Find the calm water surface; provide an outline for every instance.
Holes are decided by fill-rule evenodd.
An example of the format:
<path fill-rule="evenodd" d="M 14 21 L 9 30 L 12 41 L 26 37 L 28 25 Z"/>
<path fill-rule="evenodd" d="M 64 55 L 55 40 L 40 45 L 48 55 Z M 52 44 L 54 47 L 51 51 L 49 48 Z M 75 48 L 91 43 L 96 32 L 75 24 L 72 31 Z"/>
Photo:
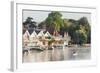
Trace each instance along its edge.
<path fill-rule="evenodd" d="M 23 56 L 23 62 L 41 62 L 52 61 L 56 61 L 71 60 L 81 60 L 90 59 L 91 57 L 91 51 L 90 47 L 77 47 L 79 48 L 71 47 L 66 47 L 65 49 L 57 48 L 56 48 L 52 50 L 43 50 L 45 51 L 32 50 L 28 53 L 24 53 Z"/>

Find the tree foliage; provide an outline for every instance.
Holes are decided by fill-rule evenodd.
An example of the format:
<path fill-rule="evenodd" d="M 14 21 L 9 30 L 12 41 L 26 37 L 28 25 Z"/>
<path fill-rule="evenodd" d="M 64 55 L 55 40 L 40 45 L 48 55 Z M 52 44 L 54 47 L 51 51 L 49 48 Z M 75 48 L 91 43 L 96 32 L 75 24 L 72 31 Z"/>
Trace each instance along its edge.
<path fill-rule="evenodd" d="M 71 39 L 72 43 L 77 44 L 81 44 L 79 45 L 87 43 L 91 43 L 91 28 L 88 21 L 86 17 L 83 17 L 78 20 L 70 19 L 64 19 L 64 27 L 62 28 L 62 32 L 68 32 L 71 37 Z"/>
<path fill-rule="evenodd" d="M 91 43 L 91 28 L 87 18 L 86 17 L 82 17 L 78 20 L 72 19 L 62 18 L 62 14 L 60 12 L 56 11 L 52 11 L 52 12 L 48 14 L 48 16 L 45 20 L 38 24 L 38 28 L 42 29 L 46 29 L 48 31 L 52 34 L 55 32 L 56 34 L 60 34 L 64 36 L 64 33 L 67 32 L 69 32 L 67 33 L 71 36 L 71 40 L 73 44 L 81 44 L 79 45 L 87 43 Z M 29 17 L 28 17 L 24 23 L 23 21 L 23 25 L 26 27 L 32 28 L 36 28 L 37 26 L 35 21 L 33 21 L 33 18 Z"/>
<path fill-rule="evenodd" d="M 48 28 L 48 29 L 58 32 L 59 32 L 61 27 L 63 27 L 63 23 L 62 14 L 60 12 L 54 11 L 52 12 L 48 15 L 48 16 L 45 21 L 46 25 Z M 53 29 L 51 29 L 51 28 L 52 28 Z"/>
<path fill-rule="evenodd" d="M 32 20 L 34 19 L 31 17 L 26 17 L 28 18 L 24 21 L 26 22 L 23 22 L 23 26 L 26 28 L 36 28 L 37 26 L 36 27 L 36 22 Z"/>

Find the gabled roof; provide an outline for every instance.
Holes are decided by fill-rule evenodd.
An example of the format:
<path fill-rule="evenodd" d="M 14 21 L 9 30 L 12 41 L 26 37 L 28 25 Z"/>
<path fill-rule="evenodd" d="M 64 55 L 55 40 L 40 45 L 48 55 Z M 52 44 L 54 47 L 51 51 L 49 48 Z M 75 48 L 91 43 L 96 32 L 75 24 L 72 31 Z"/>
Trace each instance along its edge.
<path fill-rule="evenodd" d="M 41 30 L 27 29 L 29 30 L 23 30 L 23 35 L 27 35 L 26 34 L 32 37 L 36 37 L 37 36 L 38 37 L 39 36 L 43 37 L 41 36 L 46 36 L 47 37 L 52 35 L 47 31 Z"/>
<path fill-rule="evenodd" d="M 43 31 L 44 35 L 47 31 Z"/>
<path fill-rule="evenodd" d="M 41 36 L 40 37 L 44 36 L 44 35 L 43 31 L 40 31 L 37 36 Z"/>
<path fill-rule="evenodd" d="M 37 34 L 34 30 L 30 37 L 37 37 Z"/>
<path fill-rule="evenodd" d="M 49 32 L 47 31 L 44 36 L 47 37 L 51 36 Z"/>
<path fill-rule="evenodd" d="M 29 30 L 26 30 L 23 36 L 27 37 L 30 36 L 29 32 L 27 31 Z"/>

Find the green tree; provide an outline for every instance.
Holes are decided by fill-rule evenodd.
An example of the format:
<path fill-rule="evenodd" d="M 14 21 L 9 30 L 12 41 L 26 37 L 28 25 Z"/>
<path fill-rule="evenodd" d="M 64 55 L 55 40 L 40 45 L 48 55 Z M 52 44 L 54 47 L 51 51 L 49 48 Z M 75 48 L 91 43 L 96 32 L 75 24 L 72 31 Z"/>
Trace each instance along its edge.
<path fill-rule="evenodd" d="M 87 39 L 87 43 L 91 43 L 91 27 L 89 23 L 87 18 L 85 17 L 83 17 L 78 20 L 79 24 L 80 25 L 84 26 L 85 32 L 86 30 Z"/>
<path fill-rule="evenodd" d="M 46 21 L 46 26 L 48 27 L 47 30 L 51 29 L 49 30 L 52 31 L 52 30 L 56 33 L 58 33 L 59 32 L 61 27 L 63 27 L 63 25 L 62 14 L 59 13 L 61 12 L 53 11 L 48 15 L 48 18 L 47 16 L 45 23 Z"/>
<path fill-rule="evenodd" d="M 73 19 L 69 19 L 68 21 L 70 25 L 68 28 L 65 29 L 68 29 L 68 32 L 71 37 L 71 39 L 73 42 L 74 44 L 76 41 L 76 36 L 74 35 L 76 35 L 75 31 L 78 30 L 79 30 L 79 26 L 77 21 Z"/>
<path fill-rule="evenodd" d="M 87 42 L 87 35 L 85 30 L 83 30 L 85 29 L 81 27 L 80 29 L 75 31 L 75 36 L 76 40 L 75 38 L 76 43 L 81 45 Z"/>
<path fill-rule="evenodd" d="M 68 26 L 63 25 L 65 26 L 63 30 L 66 31 L 67 29 L 67 31 L 71 37 L 71 41 L 76 44 L 81 44 L 88 43 L 92 42 L 90 41 L 91 39 L 91 31 L 89 23 L 86 17 L 83 17 L 78 20 L 70 19 L 69 18 L 66 22 L 66 24 L 64 21 L 64 25 L 65 24 Z"/>

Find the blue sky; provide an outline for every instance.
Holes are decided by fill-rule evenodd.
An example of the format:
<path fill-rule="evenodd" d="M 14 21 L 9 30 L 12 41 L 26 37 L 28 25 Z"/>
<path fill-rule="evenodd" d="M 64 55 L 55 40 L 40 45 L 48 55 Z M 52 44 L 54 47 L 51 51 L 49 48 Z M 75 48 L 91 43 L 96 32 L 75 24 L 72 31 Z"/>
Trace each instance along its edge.
<path fill-rule="evenodd" d="M 24 10 L 23 13 L 23 21 L 25 21 L 27 17 L 32 17 L 34 20 L 35 21 L 38 23 L 39 23 L 47 18 L 47 17 L 50 12 L 51 11 L 40 11 L 28 10 Z M 78 13 L 74 12 L 76 13 L 72 12 L 59 12 L 62 14 L 62 18 L 70 19 L 74 19 L 77 20 L 81 18 L 82 17 L 87 17 L 87 18 L 90 24 L 91 20 L 91 14 L 89 13 Z"/>

